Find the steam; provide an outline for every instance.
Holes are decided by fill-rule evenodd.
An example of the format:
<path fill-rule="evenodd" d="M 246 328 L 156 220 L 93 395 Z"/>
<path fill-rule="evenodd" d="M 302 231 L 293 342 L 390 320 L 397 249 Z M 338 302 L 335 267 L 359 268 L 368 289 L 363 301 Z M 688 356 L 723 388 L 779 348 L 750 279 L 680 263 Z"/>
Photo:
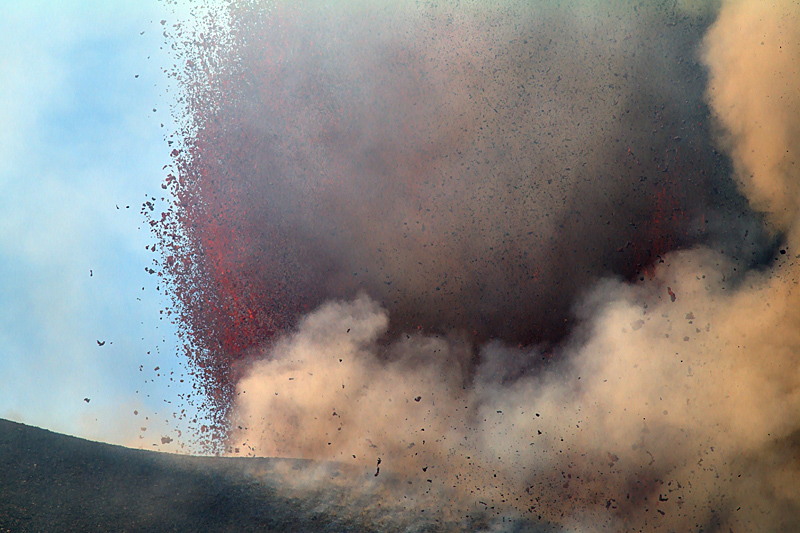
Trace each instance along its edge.
<path fill-rule="evenodd" d="M 266 140 L 253 160 L 268 169 L 243 182 L 241 200 L 255 228 L 276 228 L 284 247 L 278 250 L 273 232 L 251 251 L 255 262 L 280 263 L 293 295 L 318 307 L 268 346 L 237 383 L 230 446 L 241 454 L 301 457 L 349 465 L 375 479 L 363 488 L 401 521 L 445 518 L 471 528 L 537 522 L 578 530 L 724 531 L 797 529 L 800 512 L 800 298 L 798 294 L 800 145 L 800 8 L 796 2 L 725 1 L 702 39 L 711 4 L 666 14 L 654 6 L 632 17 L 613 4 L 609 21 L 587 2 L 576 15 L 544 7 L 537 11 L 509 4 L 504 14 L 430 8 L 430 31 L 417 11 L 391 13 L 395 27 L 421 29 L 416 38 L 405 40 L 382 17 L 360 27 L 337 12 L 306 12 L 285 55 L 297 63 L 274 78 L 272 97 L 247 95 L 241 100 L 283 103 L 247 109 L 242 127 Z M 732 167 L 712 150 L 701 110 L 705 93 Z M 733 175 L 753 210 L 764 214 L 779 248 L 770 248 L 759 219 L 726 184 Z M 305 39 L 328 36 L 320 56 L 302 54 Z M 709 85 L 691 58 L 700 42 Z M 572 46 L 549 46 L 567 33 L 580 31 Z M 243 64 L 256 63 L 255 48 L 243 50 Z M 665 19 L 682 31 L 658 34 Z M 669 214 L 652 217 L 666 202 Z M 209 161 L 222 156 L 210 146 Z"/>

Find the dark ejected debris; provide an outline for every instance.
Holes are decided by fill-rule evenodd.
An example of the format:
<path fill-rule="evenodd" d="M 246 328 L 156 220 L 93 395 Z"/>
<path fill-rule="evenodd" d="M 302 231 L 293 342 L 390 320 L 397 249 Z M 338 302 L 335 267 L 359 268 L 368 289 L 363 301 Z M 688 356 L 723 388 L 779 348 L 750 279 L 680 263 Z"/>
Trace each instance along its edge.
<path fill-rule="evenodd" d="M 421 400 L 421 396 L 418 396 L 413 399 L 417 402 L 420 402 Z"/>
<path fill-rule="evenodd" d="M 668 288 L 667 286 L 667 291 L 669 295 L 672 302 L 675 302 L 676 300 L 676 295 L 669 286 Z"/>
<path fill-rule="evenodd" d="M 102 341 L 98 340 L 96 341 L 98 346 L 104 346 L 106 342 L 107 341 Z"/>
<path fill-rule="evenodd" d="M 82 400 L 84 400 L 84 402 L 88 403 L 90 402 L 90 398 L 86 397 Z"/>
<path fill-rule="evenodd" d="M 323 16 L 309 3 L 299 10 L 264 8 L 271 2 L 235 2 L 221 28 L 194 40 L 177 25 L 164 28 L 183 58 L 170 74 L 185 91 L 187 127 L 176 132 L 173 169 L 163 182 L 171 196 L 161 213 L 145 203 L 144 211 L 161 243 L 159 272 L 170 282 L 189 357 L 219 425 L 225 426 L 237 368 L 253 351 L 296 327 L 300 317 L 330 299 L 349 300 L 366 291 L 390 316 L 388 337 L 405 333 L 468 332 L 473 346 L 492 339 L 516 345 L 558 344 L 578 326 L 571 309 L 600 278 L 638 279 L 671 250 L 720 241 L 730 249 L 745 246 L 734 232 L 715 228 L 748 228 L 755 219 L 729 178 L 730 163 L 710 142 L 703 65 L 682 59 L 700 44 L 707 21 L 682 18 L 672 30 L 655 29 L 661 8 L 622 9 L 624 2 L 601 3 L 602 17 L 574 13 L 559 3 L 541 2 L 541 18 L 520 1 L 496 10 L 457 7 L 455 2 L 411 2 L 408 9 L 385 11 L 364 6 L 355 25 L 346 2 L 333 2 Z M 607 18 L 630 30 L 610 39 Z M 701 218 L 715 223 L 697 233 L 695 221 Z M 680 97 L 667 87 L 679 80 Z M 760 247 L 761 237 L 747 240 Z"/>

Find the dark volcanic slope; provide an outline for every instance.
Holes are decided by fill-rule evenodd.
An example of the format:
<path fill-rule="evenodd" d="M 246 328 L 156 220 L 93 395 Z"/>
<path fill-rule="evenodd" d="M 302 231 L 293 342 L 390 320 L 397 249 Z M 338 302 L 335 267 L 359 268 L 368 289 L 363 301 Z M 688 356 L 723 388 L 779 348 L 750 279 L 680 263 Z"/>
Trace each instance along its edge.
<path fill-rule="evenodd" d="M 0 419 L 0 531 L 311 531 L 370 531 L 374 529 L 360 521 L 342 518 L 346 511 L 328 503 L 321 505 L 321 497 L 295 498 L 277 495 L 274 468 L 300 466 L 302 462 L 276 459 L 242 459 L 181 456 L 133 449 L 88 441 Z"/>
<path fill-rule="evenodd" d="M 493 512 L 451 517 L 449 521 L 433 508 L 424 517 L 392 512 L 391 505 L 382 506 L 380 496 L 384 488 L 397 480 L 382 472 L 379 478 L 371 472 L 356 472 L 337 466 L 290 459 L 197 457 L 139 450 L 84 440 L 0 419 L 0 532 L 95 531 L 177 531 L 350 532 L 449 531 L 486 530 L 495 519 Z M 504 519 L 503 531 L 561 532 L 556 525 Z M 315 489 L 302 490 L 293 479 L 309 475 L 310 469 L 316 471 Z"/>

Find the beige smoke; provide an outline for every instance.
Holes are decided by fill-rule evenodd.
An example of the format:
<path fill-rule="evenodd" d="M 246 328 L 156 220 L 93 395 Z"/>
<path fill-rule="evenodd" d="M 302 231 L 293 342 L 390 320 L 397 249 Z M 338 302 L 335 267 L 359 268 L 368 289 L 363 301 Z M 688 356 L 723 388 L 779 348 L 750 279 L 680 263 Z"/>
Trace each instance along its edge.
<path fill-rule="evenodd" d="M 789 234 L 788 245 L 767 271 L 740 275 L 738 263 L 715 251 L 700 248 L 671 254 L 656 269 L 653 279 L 636 285 L 613 280 L 599 284 L 578 309 L 584 325 L 554 354 L 493 343 L 481 347 L 476 370 L 469 344 L 457 337 L 412 336 L 385 341 L 390 316 L 366 295 L 349 302 L 329 302 L 305 318 L 294 333 L 277 342 L 237 385 L 236 430 L 230 442 L 242 454 L 301 457 L 352 464 L 392 481 L 374 489 L 385 507 L 455 519 L 482 512 L 491 517 L 548 521 L 581 530 L 718 531 L 789 531 L 799 526 L 800 507 L 800 298 L 797 232 L 800 227 L 800 158 L 800 4 L 793 2 L 768 3 L 754 0 L 723 2 L 718 19 L 707 35 L 703 56 L 710 72 L 709 98 L 740 184 L 755 208 L 766 213 L 775 230 Z M 527 368 L 519 362 L 544 361 L 541 368 Z M 453 514 L 435 515 L 443 507 Z"/>
<path fill-rule="evenodd" d="M 798 225 L 800 194 L 799 166 L 800 138 L 800 46 L 800 7 L 797 2 L 789 0 L 770 2 L 733 0 L 725 3 L 716 23 L 707 34 L 704 58 L 711 74 L 708 91 L 709 101 L 723 128 L 723 142 L 735 162 L 736 174 L 753 207 L 767 213 L 778 231 L 794 230 Z"/>
<path fill-rule="evenodd" d="M 247 453 L 332 460 L 376 469 L 379 457 L 385 473 L 404 479 L 388 502 L 414 508 L 458 503 L 463 510 L 479 502 L 515 513 L 558 521 L 580 509 L 571 519 L 587 524 L 686 529 L 699 520 L 709 520 L 714 507 L 732 527 L 764 521 L 759 515 L 777 504 L 766 494 L 794 498 L 790 481 L 797 468 L 770 450 L 797 429 L 800 409 L 797 368 L 800 326 L 781 280 L 752 276 L 745 281 L 748 290 L 734 290 L 723 281 L 730 272 L 722 257 L 700 250 L 674 255 L 649 284 L 635 287 L 612 281 L 598 288 L 587 310 L 592 316 L 585 341 L 558 355 L 567 364 L 537 376 L 504 383 L 502 369 L 529 354 L 494 344 L 483 348 L 484 362 L 465 391 L 464 346 L 457 341 L 413 336 L 390 345 L 389 364 L 376 341 L 386 327 L 386 314 L 366 296 L 350 303 L 329 303 L 305 319 L 296 334 L 279 343 L 239 386 L 238 416 L 244 428 L 231 441 Z M 650 516 L 643 510 L 649 497 Z"/>

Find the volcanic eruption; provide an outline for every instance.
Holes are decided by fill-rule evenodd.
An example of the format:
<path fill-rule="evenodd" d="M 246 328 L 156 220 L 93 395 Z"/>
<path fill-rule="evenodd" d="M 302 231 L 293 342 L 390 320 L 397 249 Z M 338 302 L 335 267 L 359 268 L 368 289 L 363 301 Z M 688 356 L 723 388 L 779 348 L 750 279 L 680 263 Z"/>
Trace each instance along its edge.
<path fill-rule="evenodd" d="M 165 33 L 175 50 L 182 128 L 175 136 L 174 169 L 164 182 L 175 202 L 153 226 L 190 361 L 214 422 L 215 443 L 232 453 L 290 456 L 363 465 L 398 480 L 375 500 L 412 523 L 451 519 L 468 527 L 503 527 L 523 520 L 584 529 L 723 530 L 782 529 L 797 523 L 798 372 L 800 339 L 794 302 L 800 125 L 800 19 L 796 2 L 644 3 L 583 1 L 569 6 L 546 2 L 232 2 L 209 9 L 193 28 L 174 22 Z"/>

